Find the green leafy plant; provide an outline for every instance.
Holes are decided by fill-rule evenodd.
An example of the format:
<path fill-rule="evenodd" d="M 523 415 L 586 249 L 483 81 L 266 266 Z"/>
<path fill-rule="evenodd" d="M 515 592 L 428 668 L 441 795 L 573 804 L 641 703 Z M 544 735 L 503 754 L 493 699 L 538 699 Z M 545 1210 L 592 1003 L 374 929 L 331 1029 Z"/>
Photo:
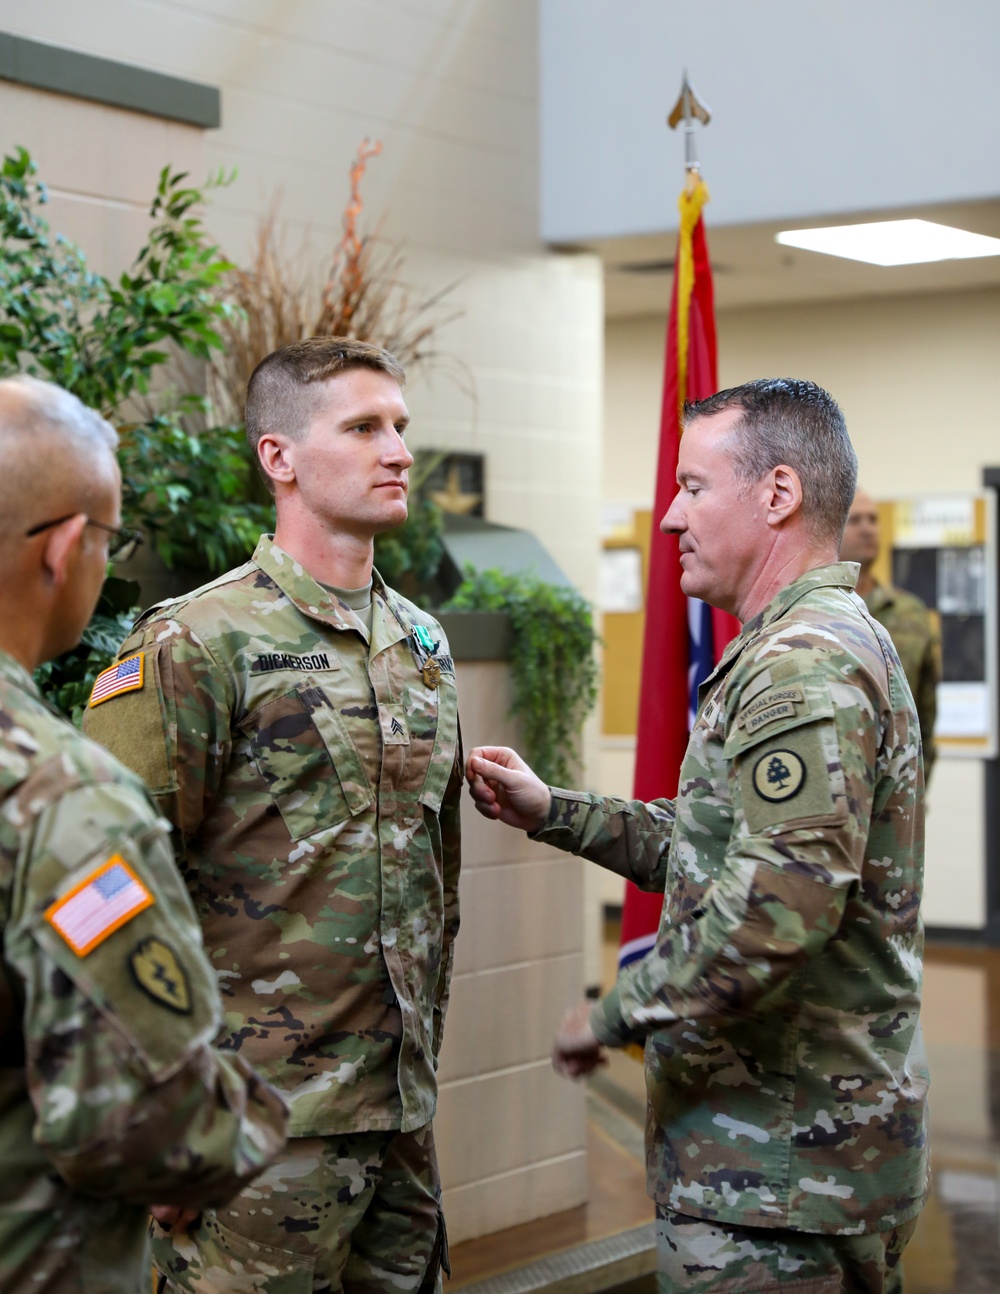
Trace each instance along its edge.
<path fill-rule="evenodd" d="M 573 765 L 579 760 L 579 732 L 597 697 L 597 668 L 593 650 L 597 641 L 590 605 L 576 589 L 552 585 L 529 575 L 512 575 L 493 569 L 477 572 L 468 567 L 464 581 L 442 611 L 502 611 L 510 614 L 512 625 L 511 671 L 513 690 L 511 712 L 521 723 L 527 758 L 543 781 L 564 786 L 573 782 Z"/>
<path fill-rule="evenodd" d="M 84 253 L 62 235 L 52 233 L 39 211 L 48 198 L 29 153 L 22 148 L 5 158 L 0 173 L 0 374 L 24 371 L 61 384 L 119 428 L 125 523 L 143 529 L 167 565 L 193 565 L 216 572 L 245 557 L 272 514 L 268 505 L 253 501 L 252 466 L 238 427 L 206 427 L 207 402 L 195 393 L 179 394 L 168 378 L 178 379 L 180 354 L 205 362 L 224 344 L 218 329 L 236 310 L 218 297 L 221 279 L 234 268 L 208 239 L 197 212 L 209 190 L 230 180 L 220 173 L 201 188 L 186 185 L 187 175 L 163 170 L 149 211 L 153 225 L 131 268 L 114 281 L 89 269 Z"/>
<path fill-rule="evenodd" d="M 0 376 L 22 371 L 58 383 L 102 414 L 119 429 L 124 523 L 142 529 L 167 566 L 185 565 L 216 573 L 245 558 L 272 516 L 271 507 L 254 495 L 253 469 L 239 426 L 210 426 L 208 401 L 189 388 L 199 383 L 179 367 L 182 355 L 202 364 L 224 344 L 219 328 L 237 309 L 219 298 L 220 281 L 233 267 L 209 241 L 197 213 L 209 190 L 229 180 L 220 173 L 201 188 L 186 184 L 186 174 L 162 170 L 150 210 L 151 228 L 130 269 L 114 281 L 90 269 L 83 251 L 53 231 L 39 213 L 48 198 L 29 153 L 22 148 L 4 158 L 0 174 Z M 77 718 L 94 676 L 112 660 L 134 614 L 139 586 L 109 579 L 100 604 L 79 648 L 40 670 L 39 681 L 50 700 Z M 189 389 L 178 393 L 178 379 Z"/>

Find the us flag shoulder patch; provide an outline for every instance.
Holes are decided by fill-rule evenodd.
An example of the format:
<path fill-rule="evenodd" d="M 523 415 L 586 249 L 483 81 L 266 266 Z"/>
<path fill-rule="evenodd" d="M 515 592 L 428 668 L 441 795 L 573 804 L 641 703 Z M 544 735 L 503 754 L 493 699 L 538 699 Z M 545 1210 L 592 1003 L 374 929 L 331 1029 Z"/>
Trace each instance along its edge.
<path fill-rule="evenodd" d="M 142 689 L 144 682 L 144 666 L 143 653 L 140 652 L 121 661 L 102 672 L 96 678 L 88 704 L 88 708 L 92 708 L 99 704 L 125 692 Z"/>
<path fill-rule="evenodd" d="M 155 901 L 153 896 L 120 855 L 115 854 L 89 874 L 68 893 L 51 905 L 44 913 L 45 918 L 78 956 L 85 956 L 111 934 Z"/>

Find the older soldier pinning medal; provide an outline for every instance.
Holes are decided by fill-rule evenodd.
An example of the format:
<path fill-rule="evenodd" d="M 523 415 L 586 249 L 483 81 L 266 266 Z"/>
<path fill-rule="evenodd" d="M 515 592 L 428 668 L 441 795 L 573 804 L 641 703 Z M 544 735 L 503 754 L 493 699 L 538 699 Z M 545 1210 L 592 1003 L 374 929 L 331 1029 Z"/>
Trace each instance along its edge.
<path fill-rule="evenodd" d="M 770 379 L 747 383 L 687 407 L 678 460 L 677 491 L 660 528 L 679 537 L 682 591 L 739 616 L 743 629 L 703 685 L 675 800 L 632 802 L 544 786 L 513 750 L 478 747 L 467 762 L 471 792 L 482 815 L 525 829 L 542 841 L 586 857 L 665 897 L 661 924 L 651 953 L 623 969 L 611 994 L 569 1010 L 554 1041 L 553 1064 L 569 1077 L 585 1074 L 601 1062 L 603 1048 L 645 1043 L 648 1187 L 656 1203 L 660 1290 L 752 1294 L 786 1287 L 809 1294 L 887 1294 L 901 1290 L 901 1258 L 927 1192 L 927 1075 L 919 1026 L 924 789 L 918 718 L 907 681 L 887 635 L 854 591 L 858 566 L 836 560 L 855 488 L 856 462 L 841 412 L 831 396 L 811 382 Z"/>

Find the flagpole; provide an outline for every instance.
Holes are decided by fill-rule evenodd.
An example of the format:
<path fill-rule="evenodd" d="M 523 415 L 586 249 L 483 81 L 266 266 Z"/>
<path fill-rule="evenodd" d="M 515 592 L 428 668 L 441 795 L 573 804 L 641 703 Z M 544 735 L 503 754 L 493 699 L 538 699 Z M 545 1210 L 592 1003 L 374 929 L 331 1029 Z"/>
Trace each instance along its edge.
<path fill-rule="evenodd" d="M 689 184 L 700 174 L 700 166 L 697 156 L 696 138 L 693 123 L 696 118 L 706 127 L 711 119 L 711 111 L 698 98 L 690 83 L 686 69 L 683 74 L 681 91 L 678 99 L 666 120 L 669 127 L 675 130 L 683 120 L 684 125 L 685 165 Z"/>
<path fill-rule="evenodd" d="M 679 198 L 680 217 L 673 287 L 665 343 L 664 376 L 652 537 L 646 595 L 644 640 L 633 793 L 638 800 L 672 799 L 677 795 L 679 770 L 688 741 L 693 692 L 715 663 L 715 624 L 710 607 L 687 600 L 680 587 L 681 570 L 676 536 L 659 534 L 658 526 L 676 491 L 676 469 L 686 398 L 702 399 L 716 391 L 716 343 L 711 272 L 701 213 L 709 195 L 698 164 L 694 122 L 709 123 L 710 111 L 696 96 L 685 71 L 680 95 L 666 122 L 673 129 L 684 123 L 686 184 Z M 621 968 L 644 955 L 655 941 L 663 895 L 641 892 L 629 883 L 624 900 L 619 964 Z"/>

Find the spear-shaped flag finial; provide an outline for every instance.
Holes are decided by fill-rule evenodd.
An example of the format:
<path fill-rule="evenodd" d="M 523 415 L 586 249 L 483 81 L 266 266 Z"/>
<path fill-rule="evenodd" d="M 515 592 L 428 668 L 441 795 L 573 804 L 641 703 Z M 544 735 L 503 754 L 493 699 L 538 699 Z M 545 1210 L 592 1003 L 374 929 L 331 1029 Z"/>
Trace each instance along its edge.
<path fill-rule="evenodd" d="M 689 81 L 685 69 L 680 96 L 667 119 L 667 124 L 674 130 L 683 120 L 685 128 L 685 165 L 688 172 L 699 172 L 699 166 L 695 144 L 693 121 L 695 117 L 707 126 L 711 119 L 711 112 L 697 97 Z"/>

